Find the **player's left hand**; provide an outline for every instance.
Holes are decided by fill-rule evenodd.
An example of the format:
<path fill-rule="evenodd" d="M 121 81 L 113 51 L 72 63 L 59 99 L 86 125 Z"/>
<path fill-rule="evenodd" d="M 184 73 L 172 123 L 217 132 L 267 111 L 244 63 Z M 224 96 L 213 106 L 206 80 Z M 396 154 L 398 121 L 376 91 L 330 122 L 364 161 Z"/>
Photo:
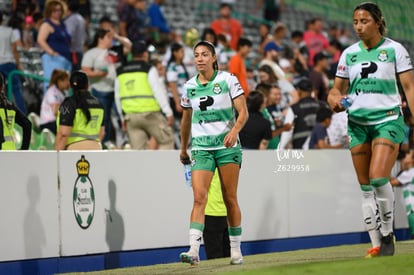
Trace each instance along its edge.
<path fill-rule="evenodd" d="M 237 132 L 232 129 L 224 138 L 224 146 L 227 147 L 233 147 L 237 140 Z"/>

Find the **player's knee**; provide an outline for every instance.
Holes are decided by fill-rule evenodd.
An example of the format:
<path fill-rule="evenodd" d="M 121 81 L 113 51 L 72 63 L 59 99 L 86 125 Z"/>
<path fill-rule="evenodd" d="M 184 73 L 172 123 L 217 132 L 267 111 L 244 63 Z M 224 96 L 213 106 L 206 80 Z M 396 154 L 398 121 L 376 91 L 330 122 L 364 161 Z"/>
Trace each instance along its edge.
<path fill-rule="evenodd" d="M 388 183 L 389 181 L 389 179 L 385 177 L 380 177 L 382 178 L 374 178 L 370 179 L 370 185 L 372 185 L 374 187 L 380 187 Z"/>

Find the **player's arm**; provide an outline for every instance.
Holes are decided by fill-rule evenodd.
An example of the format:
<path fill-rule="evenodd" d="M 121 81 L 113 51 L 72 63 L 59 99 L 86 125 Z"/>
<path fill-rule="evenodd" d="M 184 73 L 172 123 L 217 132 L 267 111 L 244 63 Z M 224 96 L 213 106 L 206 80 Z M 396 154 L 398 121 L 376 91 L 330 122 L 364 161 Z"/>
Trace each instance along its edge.
<path fill-rule="evenodd" d="M 232 147 L 236 143 L 238 136 L 239 132 L 241 131 L 245 124 L 248 118 L 248 112 L 246 103 L 246 99 L 242 93 L 241 95 L 233 99 L 233 103 L 236 110 L 237 110 L 238 116 L 235 124 L 232 128 L 230 132 L 224 137 L 224 145 L 227 147 Z"/>
<path fill-rule="evenodd" d="M 181 161 L 185 160 L 190 158 L 189 157 L 187 151 L 188 144 L 191 131 L 192 110 L 191 108 L 183 108 L 182 114 L 180 131 L 181 137 L 181 148 L 180 157 Z"/>
<path fill-rule="evenodd" d="M 319 139 L 316 145 L 317 148 L 320 149 L 338 149 L 343 147 L 343 145 L 342 144 L 332 145 L 331 145 L 324 140 L 326 139 Z"/>
<path fill-rule="evenodd" d="M 259 145 L 259 148 L 257 149 L 262 150 L 267 150 L 269 144 L 269 140 L 263 139 L 262 139 Z"/>
<path fill-rule="evenodd" d="M 399 186 L 401 185 L 400 181 L 396 178 L 394 177 L 390 177 L 390 182 L 392 186 Z"/>
<path fill-rule="evenodd" d="M 72 126 L 63 125 L 59 125 L 59 128 L 56 137 L 55 146 L 55 150 L 65 150 L 67 140 L 71 132 L 72 128 Z"/>
<path fill-rule="evenodd" d="M 403 89 L 406 96 L 409 107 L 410 110 L 413 115 L 414 113 L 414 75 L 413 70 L 410 70 L 399 74 L 400 83 L 401 83 Z"/>
<path fill-rule="evenodd" d="M 340 112 L 345 110 L 340 103 L 341 98 L 346 94 L 349 88 L 349 80 L 344 78 L 336 77 L 334 81 L 334 85 L 333 85 L 332 89 L 330 89 L 328 96 L 327 101 L 331 109 L 336 112 Z"/>

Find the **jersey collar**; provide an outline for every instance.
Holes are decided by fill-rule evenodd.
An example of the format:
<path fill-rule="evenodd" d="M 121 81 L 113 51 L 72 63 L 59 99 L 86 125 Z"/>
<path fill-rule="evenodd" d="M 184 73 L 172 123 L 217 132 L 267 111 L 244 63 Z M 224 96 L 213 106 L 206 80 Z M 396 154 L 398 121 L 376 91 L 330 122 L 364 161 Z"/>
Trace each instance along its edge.
<path fill-rule="evenodd" d="M 381 39 L 374 47 L 369 49 L 365 48 L 363 43 L 362 42 L 361 40 L 359 43 L 360 48 L 364 51 L 368 51 L 367 52 L 378 48 L 378 47 L 382 45 L 385 40 L 385 39 L 383 36 Z"/>
<path fill-rule="evenodd" d="M 210 85 L 210 84 L 215 78 L 218 72 L 219 71 L 215 70 L 211 78 L 207 84 L 206 87 Z M 204 86 L 204 85 L 200 83 L 199 78 L 198 79 L 199 74 L 197 74 L 196 81 L 197 85 L 200 86 Z"/>

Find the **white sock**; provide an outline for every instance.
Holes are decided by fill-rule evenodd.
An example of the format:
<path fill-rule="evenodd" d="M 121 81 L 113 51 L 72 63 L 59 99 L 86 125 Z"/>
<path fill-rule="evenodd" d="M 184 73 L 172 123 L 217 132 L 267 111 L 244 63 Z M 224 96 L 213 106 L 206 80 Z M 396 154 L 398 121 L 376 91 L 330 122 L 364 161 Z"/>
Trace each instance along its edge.
<path fill-rule="evenodd" d="M 368 191 L 362 191 L 362 210 L 365 226 L 370 238 L 372 245 L 372 247 L 376 247 L 380 246 L 381 242 L 381 234 L 379 229 L 381 226 L 378 208 L 376 204 L 374 191 L 372 189 Z"/>
<path fill-rule="evenodd" d="M 198 229 L 190 228 L 189 232 L 190 246 L 190 253 L 193 254 L 199 255 L 199 249 L 201 244 L 202 236 L 202 231 Z"/>
<path fill-rule="evenodd" d="M 379 210 L 381 221 L 381 232 L 383 236 L 386 236 L 393 231 L 394 206 L 394 195 L 391 184 L 389 182 L 386 184 L 378 187 L 374 187 L 375 192 Z"/>

